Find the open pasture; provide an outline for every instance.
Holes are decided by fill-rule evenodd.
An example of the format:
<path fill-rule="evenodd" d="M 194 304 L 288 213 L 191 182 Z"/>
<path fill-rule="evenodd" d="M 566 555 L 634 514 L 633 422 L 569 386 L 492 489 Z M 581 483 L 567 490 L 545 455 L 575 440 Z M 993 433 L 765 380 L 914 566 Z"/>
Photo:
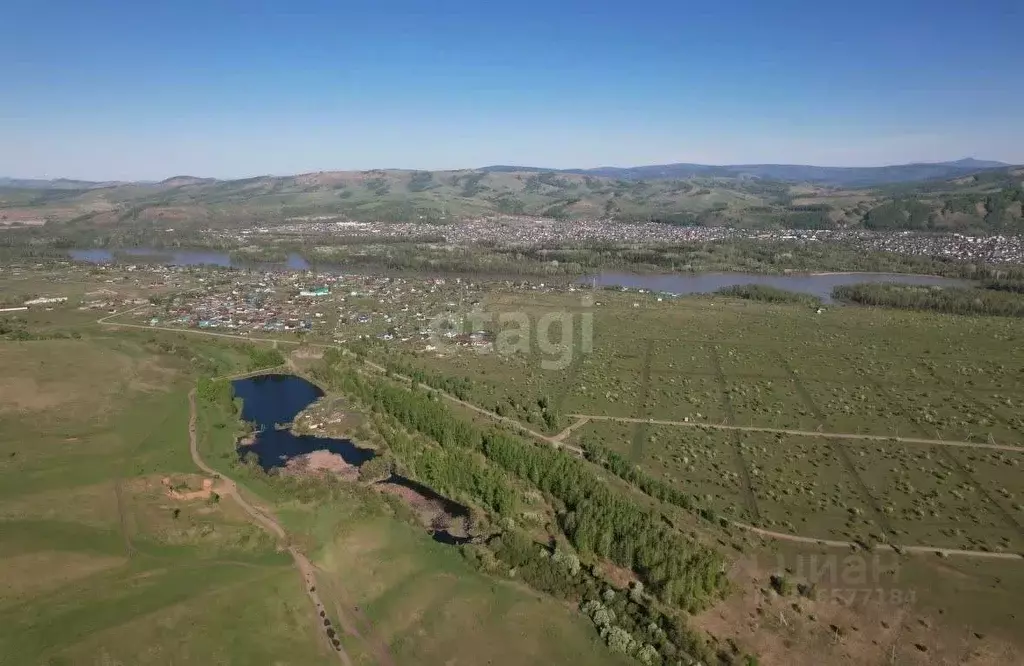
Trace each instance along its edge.
<path fill-rule="evenodd" d="M 763 525 L 774 530 L 820 538 L 848 540 L 862 537 L 869 531 L 878 529 L 872 522 L 870 502 L 863 494 L 854 478 L 850 476 L 839 452 L 832 443 L 820 437 L 744 432 L 739 435 L 743 457 L 749 467 L 751 483 Z"/>
<path fill-rule="evenodd" d="M 941 547 L 977 550 L 997 550 L 1019 552 L 1024 546 L 1019 532 L 1003 518 L 999 506 L 992 502 L 946 448 L 872 442 L 850 447 L 850 456 L 856 471 L 882 511 L 893 535 L 890 540 L 896 543 L 933 545 Z"/>
<path fill-rule="evenodd" d="M 728 432 L 639 423 L 590 422 L 575 431 L 568 442 L 582 446 L 591 443 L 602 446 L 628 458 L 647 474 L 692 495 L 700 505 L 711 508 L 723 515 L 742 518 L 748 496 L 742 472 L 737 469 L 737 460 L 732 434 Z"/>
<path fill-rule="evenodd" d="M 388 646 L 386 650 L 397 664 L 493 664 L 497 666 L 531 663 L 617 665 L 632 663 L 628 658 L 605 648 L 585 617 L 558 602 L 515 582 L 490 578 L 475 572 L 447 546 L 433 543 L 418 529 L 391 519 L 349 519 L 337 528 L 337 538 L 323 549 L 318 562 L 318 583 L 334 600 L 359 607 L 359 613 L 372 623 L 376 637 Z M 339 596 L 340 585 L 345 587 L 347 596 Z"/>
<path fill-rule="evenodd" d="M 478 354 L 474 350 L 457 348 L 444 355 L 409 354 L 413 361 L 442 374 L 451 373 L 478 383 L 471 398 L 487 409 L 506 400 L 524 405 L 553 394 L 560 413 L 699 421 L 760 427 L 1012 443 L 1024 438 L 1024 418 L 1019 414 L 1024 395 L 1024 339 L 1017 322 L 989 317 L 980 323 L 972 318 L 849 307 L 834 307 L 820 314 L 805 307 L 770 305 L 708 297 L 656 300 L 652 295 L 597 291 L 593 299 L 601 305 L 585 310 L 579 292 L 538 294 L 533 302 L 521 295 L 496 294 L 485 305 L 494 311 L 523 309 L 536 322 L 546 313 L 564 312 L 576 318 L 571 361 L 565 368 L 545 368 L 541 363 L 554 357 L 538 348 L 535 334 L 530 354 Z M 593 337 L 588 351 L 582 344 L 580 314 L 583 310 L 593 315 Z"/>
<path fill-rule="evenodd" d="M 0 664 L 186 664 L 243 663 L 322 664 L 333 658 L 319 639 L 307 601 L 292 565 L 238 508 L 211 495 L 205 499 L 173 499 L 162 479 L 183 492 L 201 486 L 188 454 L 188 412 L 186 395 L 194 377 L 192 359 L 214 353 L 201 342 L 187 351 L 164 350 L 137 336 L 91 338 L 86 328 L 81 339 L 0 342 L 0 366 L 4 367 L 0 410 Z M 221 351 L 217 357 L 230 363 L 231 351 Z"/>
<path fill-rule="evenodd" d="M 709 296 L 658 301 L 653 295 L 600 291 L 595 296 L 592 351 L 573 357 L 571 366 L 561 372 L 542 369 L 540 354 L 515 359 L 466 357 L 459 375 L 486 384 L 486 402 L 501 401 L 502 392 L 516 392 L 516 401 L 529 401 L 522 388 L 543 381 L 546 391 L 562 390 L 557 401 L 564 426 L 571 414 L 679 421 L 680 426 L 594 420 L 574 432 L 567 441 L 578 443 L 588 437 L 627 456 L 647 472 L 692 491 L 718 509 L 780 531 L 821 538 L 877 540 L 958 548 L 1020 551 L 1020 512 L 1022 480 L 1008 473 L 1017 454 L 928 445 L 897 442 L 898 437 L 1024 446 L 1024 332 L 1017 321 L 988 317 L 983 319 L 852 307 L 831 307 L 822 313 L 800 306 L 768 305 Z M 579 312 L 579 293 L 538 295 L 532 302 L 534 317 L 540 309 Z M 514 369 L 518 381 L 500 385 L 489 383 L 502 364 Z M 820 434 L 843 433 L 891 437 L 892 441 L 833 439 Z M 693 426 L 701 423 L 739 426 L 756 431 L 708 431 Z M 437 359 L 410 355 L 411 362 L 439 369 Z M 966 478 L 962 466 L 978 468 Z"/>

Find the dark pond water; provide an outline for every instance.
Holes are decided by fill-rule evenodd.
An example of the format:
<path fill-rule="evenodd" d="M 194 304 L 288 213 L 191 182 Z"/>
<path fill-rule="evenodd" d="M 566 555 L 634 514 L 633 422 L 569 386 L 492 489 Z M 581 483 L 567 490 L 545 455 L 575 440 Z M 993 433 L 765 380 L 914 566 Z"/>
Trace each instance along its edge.
<path fill-rule="evenodd" d="M 349 464 L 357 467 L 375 456 L 374 452 L 357 446 L 349 440 L 319 437 L 310 435 L 295 435 L 287 430 L 277 430 L 275 424 L 290 424 L 300 412 L 323 395 L 322 391 L 315 385 L 298 376 L 281 374 L 269 374 L 232 381 L 235 396 L 243 400 L 242 419 L 255 423 L 258 432 L 252 444 L 237 446 L 239 457 L 251 452 L 257 455 L 260 466 L 266 471 L 284 466 L 292 458 L 316 451 L 325 450 L 340 456 Z M 451 519 L 459 520 L 469 517 L 468 508 L 437 493 L 429 487 L 402 476 L 393 475 L 381 483 L 405 486 L 430 501 L 436 502 Z M 435 541 L 449 545 L 461 545 L 471 541 L 471 537 L 459 536 L 446 529 L 431 529 L 430 534 Z"/>
<path fill-rule="evenodd" d="M 291 254 L 285 263 L 263 262 L 234 262 L 227 253 L 201 250 L 166 250 L 147 248 L 126 248 L 117 250 L 97 249 L 84 249 L 70 250 L 69 255 L 74 260 L 95 263 L 115 263 L 119 255 L 138 257 L 140 261 L 148 261 L 165 265 L 184 266 L 211 266 L 256 269 L 269 269 L 308 270 L 311 266 L 301 255 Z"/>
<path fill-rule="evenodd" d="M 970 286 L 970 281 L 930 276 L 880 273 L 843 273 L 786 275 L 782 276 L 745 273 L 661 274 L 638 274 L 611 272 L 604 273 L 580 279 L 578 283 L 602 286 L 617 286 L 678 295 L 711 293 L 730 286 L 756 284 L 769 286 L 820 297 L 824 302 L 830 302 L 833 287 L 868 282 L 951 287 Z"/>
<path fill-rule="evenodd" d="M 261 467 L 265 470 L 283 466 L 292 458 L 315 451 L 324 450 L 339 455 L 349 464 L 357 466 L 374 457 L 374 452 L 357 446 L 349 440 L 319 437 L 312 435 L 296 435 L 287 430 L 277 430 L 274 424 L 290 424 L 299 413 L 314 401 L 323 396 L 323 392 L 313 384 L 300 377 L 292 375 L 273 374 L 232 381 L 235 395 L 243 400 L 242 419 L 255 423 L 258 432 L 252 444 L 239 446 L 237 450 L 240 456 L 253 451 L 257 456 Z"/>
<path fill-rule="evenodd" d="M 456 536 L 445 530 L 435 530 L 431 532 L 431 536 L 434 541 L 443 544 L 457 546 L 469 543 L 473 540 L 473 537 L 464 537 Z"/>

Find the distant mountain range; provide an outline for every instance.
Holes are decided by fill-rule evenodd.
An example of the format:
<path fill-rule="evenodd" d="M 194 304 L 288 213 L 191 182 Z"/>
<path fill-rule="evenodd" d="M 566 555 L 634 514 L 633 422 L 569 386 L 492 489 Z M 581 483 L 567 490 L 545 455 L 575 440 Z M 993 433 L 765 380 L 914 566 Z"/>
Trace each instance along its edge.
<path fill-rule="evenodd" d="M 120 185 L 126 183 L 114 182 L 101 182 L 65 179 L 27 179 L 0 177 L 0 187 L 9 188 L 58 190 L 81 190 Z"/>
<path fill-rule="evenodd" d="M 839 187 L 863 187 L 955 178 L 988 169 L 1003 168 L 1011 165 L 996 161 L 966 158 L 957 161 L 934 163 L 924 163 L 871 167 L 831 167 L 779 164 L 711 165 L 684 163 L 630 167 L 601 167 L 589 169 L 553 169 L 499 165 L 484 167 L 483 172 L 554 172 L 634 181 L 699 178 L 755 178 L 792 183 L 800 182 Z"/>
<path fill-rule="evenodd" d="M 752 178 L 789 183 L 806 183 L 825 186 L 846 187 L 865 187 L 957 178 L 986 170 L 1004 168 L 1012 165 L 996 161 L 967 158 L 961 160 L 935 163 L 917 163 L 871 167 L 827 167 L 807 165 L 773 164 L 713 165 L 682 163 L 628 167 L 601 167 L 586 169 L 556 169 L 526 166 L 494 165 L 472 170 L 493 173 L 560 173 L 632 181 L 671 180 L 697 178 Z M 106 181 L 102 182 L 64 179 L 24 179 L 0 177 L 0 187 L 30 189 L 53 189 L 82 190 L 131 184 L 124 181 Z M 217 179 L 179 175 L 155 183 L 148 181 L 133 181 L 139 184 L 175 186 L 230 182 Z"/>
<path fill-rule="evenodd" d="M 463 220 L 498 214 L 552 218 L 783 229 L 829 229 L 920 230 L 1024 234 L 1024 168 L 977 160 L 864 168 L 777 165 L 706 166 L 689 164 L 559 171 L 503 166 L 455 171 L 376 170 L 323 172 L 226 180 L 179 175 L 159 182 L 108 183 L 0 179 L 0 229 L 69 222 L 76 231 L 91 228 L 109 235 L 114 228 L 128 238 L 151 225 L 179 233 L 186 227 L 249 226 L 294 218 L 309 218 L 391 222 Z"/>

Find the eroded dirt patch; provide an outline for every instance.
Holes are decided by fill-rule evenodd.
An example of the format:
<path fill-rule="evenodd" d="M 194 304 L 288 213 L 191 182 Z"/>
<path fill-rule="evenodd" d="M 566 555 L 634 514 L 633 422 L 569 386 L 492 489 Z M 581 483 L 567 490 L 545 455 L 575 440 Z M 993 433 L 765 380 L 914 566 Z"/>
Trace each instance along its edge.
<path fill-rule="evenodd" d="M 319 450 L 306 454 L 296 456 L 288 460 L 285 467 L 286 473 L 299 474 L 317 474 L 322 473 L 333 474 L 347 481 L 354 481 L 358 479 L 358 468 L 346 462 L 342 456 L 323 450 Z"/>

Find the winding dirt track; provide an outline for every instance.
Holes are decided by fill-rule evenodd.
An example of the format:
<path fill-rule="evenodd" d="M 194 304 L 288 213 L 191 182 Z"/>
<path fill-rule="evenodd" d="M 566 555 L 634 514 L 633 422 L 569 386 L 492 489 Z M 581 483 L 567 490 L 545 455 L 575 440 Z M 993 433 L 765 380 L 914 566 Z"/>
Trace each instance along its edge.
<path fill-rule="evenodd" d="M 302 577 L 305 590 L 316 611 L 316 623 L 317 631 L 322 634 L 331 652 L 335 653 L 344 666 L 352 666 L 352 661 L 343 646 L 335 647 L 326 631 L 327 627 L 321 622 L 320 612 L 326 610 L 317 591 L 313 564 L 296 547 L 288 543 L 288 537 L 282 526 L 270 515 L 251 504 L 240 494 L 234 481 L 213 469 L 204 462 L 199 454 L 196 429 L 197 425 L 196 392 L 193 388 L 188 395 L 190 409 L 189 430 L 190 454 L 195 464 L 204 472 L 221 481 L 216 491 L 230 496 L 237 504 L 265 530 L 275 537 L 287 549 Z M 347 618 L 339 618 L 339 622 L 348 626 Z"/>
<path fill-rule="evenodd" d="M 514 419 L 502 416 L 462 400 L 444 391 L 422 384 L 417 385 L 422 388 L 498 422 L 508 425 L 536 439 L 583 457 L 583 449 L 562 441 L 575 429 L 590 421 L 643 422 L 662 425 L 788 434 L 847 440 L 888 441 L 915 444 L 1024 452 L 1024 447 L 994 444 L 850 433 L 793 430 L 762 427 L 699 423 L 694 422 L 582 414 L 570 414 L 578 420 L 556 435 L 548 436 L 533 430 Z M 1024 562 L 1024 554 L 952 549 L 930 546 L 877 544 L 874 549 L 984 559 L 1010 559 Z M 771 531 L 734 520 L 735 526 L 763 537 L 790 542 L 812 544 L 837 548 L 861 548 L 861 543 L 823 539 Z M 205 335 L 249 341 L 278 342 L 297 345 L 299 342 L 166 327 L 154 327 L 109 321 L 116 316 L 126 314 L 147 306 L 140 306 L 134 309 L 101 317 L 96 323 L 103 325 L 162 330 L 173 332 Z M 193 458 L 202 469 L 209 470 L 201 461 L 195 448 L 194 421 L 192 431 Z M 365 365 L 380 373 L 386 373 L 387 369 L 366 359 Z M 310 346 L 346 350 L 342 345 L 306 343 Z M 255 517 L 254 512 L 263 518 L 268 519 L 250 506 L 246 510 Z M 392 373 L 394 377 L 411 382 L 411 378 Z M 244 508 L 248 505 L 235 493 Z"/>

